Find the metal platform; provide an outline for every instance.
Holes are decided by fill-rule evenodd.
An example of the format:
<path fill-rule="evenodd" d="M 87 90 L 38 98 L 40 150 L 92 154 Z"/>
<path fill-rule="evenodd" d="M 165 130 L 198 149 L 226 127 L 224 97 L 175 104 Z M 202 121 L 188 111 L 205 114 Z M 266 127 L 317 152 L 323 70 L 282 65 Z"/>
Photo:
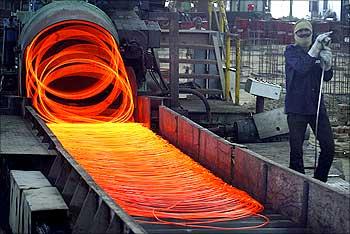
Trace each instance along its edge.
<path fill-rule="evenodd" d="M 19 116 L 7 115 L 0 115 L 0 132 L 1 130 L 0 139 L 0 153 L 3 155 L 54 155 L 54 152 L 47 149 L 47 145 L 41 142 L 39 137 L 35 136 L 35 134 L 30 130 L 31 126 L 30 127 L 23 118 Z"/>

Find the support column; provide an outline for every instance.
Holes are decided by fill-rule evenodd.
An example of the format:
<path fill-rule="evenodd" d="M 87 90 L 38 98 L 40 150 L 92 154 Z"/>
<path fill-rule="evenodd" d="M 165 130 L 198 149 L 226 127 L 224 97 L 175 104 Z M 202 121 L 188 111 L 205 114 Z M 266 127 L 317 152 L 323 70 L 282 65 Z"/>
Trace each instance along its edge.
<path fill-rule="evenodd" d="M 173 12 L 168 16 L 170 17 L 169 38 L 169 52 L 170 66 L 169 71 L 170 85 L 171 103 L 171 107 L 176 109 L 179 105 L 179 50 L 178 46 L 179 36 L 179 16 L 177 12 Z"/>

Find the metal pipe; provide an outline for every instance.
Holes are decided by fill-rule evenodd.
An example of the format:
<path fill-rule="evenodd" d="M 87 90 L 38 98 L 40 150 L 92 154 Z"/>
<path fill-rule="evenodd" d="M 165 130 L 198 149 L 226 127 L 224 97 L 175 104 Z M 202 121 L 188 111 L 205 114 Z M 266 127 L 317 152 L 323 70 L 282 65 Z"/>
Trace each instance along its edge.
<path fill-rule="evenodd" d="M 217 13 L 216 8 L 215 10 L 213 6 L 213 11 L 216 25 L 219 31 L 220 29 L 220 24 L 219 17 Z"/>
<path fill-rule="evenodd" d="M 225 32 L 225 28 L 224 19 L 223 15 L 221 13 L 219 14 L 220 26 L 220 31 L 221 33 Z"/>
<path fill-rule="evenodd" d="M 169 42 L 170 66 L 170 87 L 171 103 L 171 107 L 176 109 L 179 105 L 179 99 L 178 101 L 179 95 L 179 50 L 178 46 L 179 34 L 179 17 L 177 12 L 173 12 L 171 13 L 170 14 L 170 21 Z"/>
<path fill-rule="evenodd" d="M 202 100 L 203 104 L 205 105 L 207 116 L 208 123 L 210 123 L 212 122 L 212 118 L 210 106 L 207 100 L 203 94 L 198 91 L 194 89 L 186 88 L 180 88 L 179 91 L 181 93 L 187 93 L 195 95 Z"/>
<path fill-rule="evenodd" d="M 226 101 L 229 101 L 230 99 L 230 76 L 231 58 L 231 38 L 229 34 L 226 34 L 226 62 L 225 79 L 225 97 Z"/>
<path fill-rule="evenodd" d="M 208 1 L 208 29 L 211 30 L 212 30 L 212 20 L 213 6 L 211 1 Z"/>
<path fill-rule="evenodd" d="M 241 43 L 239 38 L 236 38 L 236 71 L 235 88 L 235 104 L 238 105 L 239 105 L 240 97 L 240 79 L 241 67 L 240 69 L 241 63 Z"/>

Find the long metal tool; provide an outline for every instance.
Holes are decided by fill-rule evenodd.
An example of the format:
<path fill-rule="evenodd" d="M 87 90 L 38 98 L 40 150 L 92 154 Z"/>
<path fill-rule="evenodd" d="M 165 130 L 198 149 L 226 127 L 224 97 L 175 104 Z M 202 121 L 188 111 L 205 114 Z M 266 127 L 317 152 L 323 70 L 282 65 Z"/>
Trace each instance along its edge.
<path fill-rule="evenodd" d="M 318 102 L 316 118 L 315 135 L 315 154 L 314 169 L 316 170 L 317 165 L 318 151 L 317 144 L 318 128 L 319 116 L 320 108 L 322 93 L 323 86 L 324 74 L 325 70 L 326 69 L 322 68 L 322 72 L 320 84 L 319 94 L 318 98 Z"/>

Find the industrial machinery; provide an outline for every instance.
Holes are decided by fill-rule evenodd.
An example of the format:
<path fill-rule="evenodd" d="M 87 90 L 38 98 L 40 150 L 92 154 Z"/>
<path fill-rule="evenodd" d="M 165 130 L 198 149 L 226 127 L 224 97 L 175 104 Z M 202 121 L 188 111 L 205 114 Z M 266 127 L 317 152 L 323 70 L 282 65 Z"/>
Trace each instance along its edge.
<path fill-rule="evenodd" d="M 71 1 L 63 4 L 62 1 L 56 1 L 48 5 L 38 4 L 34 0 L 31 4 L 33 9 L 38 9 L 35 13 L 31 11 L 17 11 L 17 19 L 12 16 L 8 20 L 4 31 L 5 35 L 3 55 L 4 58 L 1 79 L 2 92 L 23 97 L 29 96 L 25 86 L 26 60 L 26 49 L 38 34 L 45 30 L 49 33 L 59 33 L 60 27 L 82 25 L 79 21 L 90 22 L 108 31 L 119 44 L 120 53 L 126 67 L 129 79 L 134 90 L 133 98 L 135 104 L 137 94 L 170 97 L 169 83 L 165 82 L 160 71 L 159 65 L 153 50 L 160 47 L 160 40 L 161 34 L 159 25 L 153 21 L 147 20 L 153 11 L 160 11 L 162 3 L 147 1 L 140 4 L 136 1 L 96 1 L 95 3 L 98 8 L 88 3 L 80 1 Z M 210 121 L 200 122 L 221 136 L 230 138 L 237 142 L 254 142 L 262 140 L 257 133 L 256 124 L 252 118 L 232 123 L 215 123 Z M 180 84 L 180 92 L 188 93 L 198 96 L 205 105 L 209 116 L 211 111 L 204 95 L 196 91 L 193 84 Z M 53 45 L 51 51 L 67 48 L 73 44 L 82 43 L 76 38 L 67 38 Z M 74 86 L 73 80 L 67 78 L 63 83 L 57 85 L 64 86 Z M 99 100 L 104 97 L 103 93 L 95 99 Z M 266 140 L 276 141 L 273 137 Z M 137 11 L 132 10 L 137 7 Z M 165 98 L 165 103 L 169 99 Z"/>
<path fill-rule="evenodd" d="M 41 1 L 31 0 L 28 5 L 28 11 L 18 11 L 5 23 L 1 86 L 0 108 L 1 114 L 0 197 L 0 231 L 22 233 L 189 233 L 230 233 L 234 231 L 246 233 L 308 233 L 309 229 L 322 230 L 323 226 L 315 228 L 325 218 L 321 211 L 325 201 L 321 199 L 312 200 L 313 196 L 332 196 L 333 207 L 328 209 L 333 225 L 325 225 L 326 231 L 340 231 L 349 229 L 337 215 L 349 216 L 345 207 L 348 203 L 347 196 L 263 158 L 237 144 L 231 143 L 185 117 L 186 110 L 179 108 L 175 111 L 169 108 L 170 96 L 168 85 L 163 79 L 153 50 L 161 45 L 161 31 L 158 23 L 147 20 L 151 11 L 158 11 L 164 6 L 164 1 L 65 1 Z M 260 128 L 264 123 L 264 118 L 268 118 L 278 123 L 282 113 L 262 113 L 271 117 L 255 116 L 229 125 L 217 126 L 212 121 L 205 96 L 188 85 L 185 89 L 181 86 L 180 91 L 197 95 L 206 106 L 207 118 L 204 125 L 241 141 L 271 140 L 274 136 L 286 133 L 284 126 L 269 126 L 268 131 Z M 171 186 L 163 191 L 158 183 L 161 179 Z M 152 124 L 158 126 L 158 132 L 165 140 L 150 130 Z M 159 207 L 146 205 L 154 199 Z M 134 161 L 135 155 L 142 156 L 142 161 Z M 104 134 L 110 138 L 101 144 Z M 117 152 L 107 147 L 117 145 Z M 247 191 L 253 198 L 233 186 Z M 185 218 L 178 216 L 177 211 L 181 211 Z M 182 170 L 189 165 L 193 167 L 188 170 Z M 138 180 L 132 177 L 128 173 L 138 176 Z M 210 182 L 203 186 L 199 181 Z M 167 161 L 167 153 L 173 161 Z M 101 156 L 94 161 L 90 157 Z M 185 181 L 178 187 L 177 181 Z M 131 125 L 117 125 L 126 122 Z M 77 130 L 78 135 L 70 135 Z M 218 188 L 223 193 L 215 193 Z M 242 208 L 243 202 L 248 209 Z"/>
<path fill-rule="evenodd" d="M 91 22 L 103 27 L 113 35 L 120 45 L 120 50 L 126 66 L 132 67 L 135 74 L 137 82 L 140 86 L 145 80 L 147 70 L 156 71 L 153 57 L 151 49 L 159 47 L 160 27 L 154 22 L 141 20 L 132 9 L 137 5 L 138 1 L 96 1 L 96 5 L 105 11 L 100 10 L 92 5 L 82 1 L 74 1 L 64 4 L 59 1 L 51 3 L 49 7 L 44 6 L 35 12 L 31 11 L 23 12 L 17 12 L 17 17 L 19 20 L 15 22 L 15 17 L 10 17 L 5 25 L 4 56 L 6 58 L 3 62 L 5 68 L 2 79 L 3 81 L 2 86 L 5 91 L 16 93 L 17 88 L 14 84 L 16 79 L 12 73 L 8 75 L 8 71 L 13 71 L 19 68 L 19 75 L 20 79 L 19 90 L 19 94 L 24 96 L 23 83 L 23 57 L 27 46 L 39 32 L 50 26 L 60 22 L 74 20 L 81 20 Z M 162 3 L 153 3 L 149 1 L 145 1 L 140 7 L 141 15 L 145 15 L 144 11 L 149 11 Z M 18 47 L 15 46 L 19 29 L 21 29 L 21 33 L 19 40 Z M 30 3 L 33 9 L 37 9 L 40 5 L 35 5 L 36 1 Z M 15 48 L 18 54 L 14 57 Z M 60 17 L 54 17 L 59 13 Z M 116 9 L 117 5 L 118 11 Z"/>

